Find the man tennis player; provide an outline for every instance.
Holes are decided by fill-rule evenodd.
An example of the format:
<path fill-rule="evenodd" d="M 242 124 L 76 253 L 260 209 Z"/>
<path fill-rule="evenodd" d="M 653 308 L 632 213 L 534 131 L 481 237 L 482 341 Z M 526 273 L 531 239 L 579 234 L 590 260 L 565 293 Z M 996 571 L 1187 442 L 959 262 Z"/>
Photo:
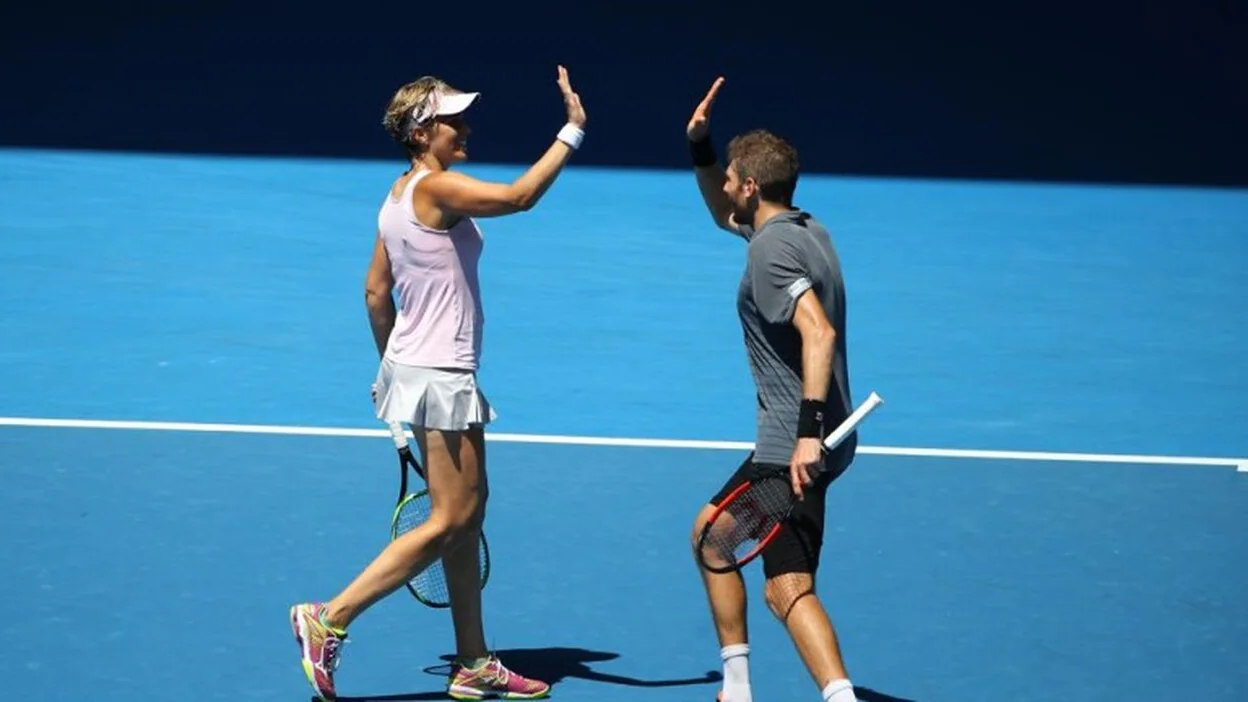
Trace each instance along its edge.
<path fill-rule="evenodd" d="M 736 302 L 758 401 L 756 448 L 695 520 L 694 543 L 715 505 L 744 479 L 771 466 L 787 466 L 795 493 L 801 497 L 790 521 L 762 554 L 766 603 L 784 625 L 826 702 L 852 702 L 857 699 L 843 663 L 835 630 L 814 589 L 824 528 L 825 495 L 830 483 L 847 469 L 856 451 L 856 434 L 824 458 L 821 440 L 852 412 L 846 356 L 845 295 L 839 261 L 828 231 L 810 214 L 792 205 L 799 165 L 795 148 L 764 129 L 741 134 L 727 144 L 728 168 L 720 166 L 709 136 L 709 115 L 724 78 L 717 79 L 693 114 L 686 128 L 698 186 L 716 225 L 747 240 L 747 260 Z M 714 574 L 700 567 L 720 645 L 724 669 L 721 702 L 751 702 L 745 587 L 740 573 Z"/>

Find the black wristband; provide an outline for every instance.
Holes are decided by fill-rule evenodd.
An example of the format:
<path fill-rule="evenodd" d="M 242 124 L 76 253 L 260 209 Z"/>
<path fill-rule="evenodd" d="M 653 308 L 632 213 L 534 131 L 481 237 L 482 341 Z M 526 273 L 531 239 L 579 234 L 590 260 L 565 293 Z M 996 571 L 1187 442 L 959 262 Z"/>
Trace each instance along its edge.
<path fill-rule="evenodd" d="M 797 433 L 797 438 L 823 438 L 824 411 L 826 402 L 812 399 L 803 399 L 800 404 Z"/>
<path fill-rule="evenodd" d="M 690 154 L 694 166 L 699 168 L 713 166 L 717 161 L 717 156 L 709 136 L 697 141 L 690 141 Z"/>

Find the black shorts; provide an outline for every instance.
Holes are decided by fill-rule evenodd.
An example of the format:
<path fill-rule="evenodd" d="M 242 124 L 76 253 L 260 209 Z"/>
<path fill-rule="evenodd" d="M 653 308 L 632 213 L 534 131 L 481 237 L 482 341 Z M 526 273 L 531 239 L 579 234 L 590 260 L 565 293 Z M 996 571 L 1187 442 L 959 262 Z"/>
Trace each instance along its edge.
<path fill-rule="evenodd" d="M 803 491 L 803 499 L 796 503 L 788 521 L 761 555 L 765 577 L 769 579 L 782 574 L 793 573 L 815 574 L 818 569 L 822 547 L 825 521 L 826 494 L 830 485 L 849 467 L 854 455 L 854 442 L 846 441 L 828 458 L 825 467 Z M 710 502 L 716 506 L 746 480 L 758 475 L 782 470 L 787 475 L 788 467 L 755 462 L 752 451 Z"/>

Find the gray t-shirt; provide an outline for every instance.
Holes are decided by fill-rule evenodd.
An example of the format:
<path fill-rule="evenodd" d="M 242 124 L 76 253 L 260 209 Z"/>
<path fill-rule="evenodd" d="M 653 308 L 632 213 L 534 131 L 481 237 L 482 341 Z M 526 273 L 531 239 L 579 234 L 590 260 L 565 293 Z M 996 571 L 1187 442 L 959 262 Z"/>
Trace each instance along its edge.
<path fill-rule="evenodd" d="M 852 410 L 847 361 L 846 299 L 840 263 L 828 232 L 811 214 L 792 210 L 769 218 L 757 232 L 744 223 L 738 227 L 748 244 L 747 265 L 739 287 L 737 305 L 751 372 L 756 386 L 758 404 L 755 461 L 788 465 L 796 442 L 797 423 L 803 383 L 802 338 L 793 321 L 797 298 L 812 288 L 836 334 L 823 435 L 830 433 Z M 842 446 L 852 457 L 857 438 L 851 437 Z"/>

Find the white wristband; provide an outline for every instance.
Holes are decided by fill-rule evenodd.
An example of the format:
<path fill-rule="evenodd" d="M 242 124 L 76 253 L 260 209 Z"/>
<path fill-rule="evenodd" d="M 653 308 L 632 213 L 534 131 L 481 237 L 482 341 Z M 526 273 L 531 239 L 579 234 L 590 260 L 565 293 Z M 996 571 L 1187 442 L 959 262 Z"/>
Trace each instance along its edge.
<path fill-rule="evenodd" d="M 584 138 L 585 133 L 584 130 L 571 123 L 566 123 L 557 134 L 557 139 L 569 145 L 573 150 L 577 150 L 580 146 Z"/>

